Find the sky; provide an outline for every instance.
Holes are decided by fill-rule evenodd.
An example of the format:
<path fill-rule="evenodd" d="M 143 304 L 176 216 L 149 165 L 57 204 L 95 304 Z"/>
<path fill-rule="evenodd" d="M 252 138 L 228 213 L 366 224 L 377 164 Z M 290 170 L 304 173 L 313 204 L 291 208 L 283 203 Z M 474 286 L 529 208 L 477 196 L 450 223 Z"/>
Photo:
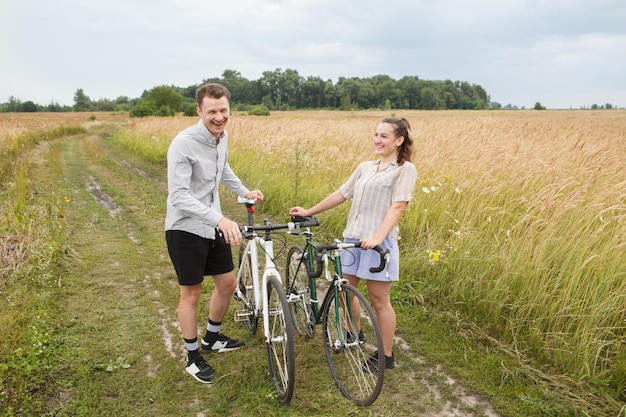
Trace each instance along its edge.
<path fill-rule="evenodd" d="M 530 108 L 538 102 L 548 108 L 576 108 L 610 104 L 615 107 L 626 107 L 626 0 L 209 0 L 0 0 L 0 103 L 12 97 L 41 104 L 74 105 L 74 93 L 80 88 L 91 100 L 140 97 L 143 92 L 159 85 L 190 86 L 222 75 L 225 70 L 235 70 L 249 80 L 259 80 L 266 71 L 293 69 L 302 77 L 314 76 L 337 83 L 339 77 L 365 78 L 383 74 L 398 80 L 406 75 L 428 80 L 466 81 L 483 87 L 495 103 Z"/>

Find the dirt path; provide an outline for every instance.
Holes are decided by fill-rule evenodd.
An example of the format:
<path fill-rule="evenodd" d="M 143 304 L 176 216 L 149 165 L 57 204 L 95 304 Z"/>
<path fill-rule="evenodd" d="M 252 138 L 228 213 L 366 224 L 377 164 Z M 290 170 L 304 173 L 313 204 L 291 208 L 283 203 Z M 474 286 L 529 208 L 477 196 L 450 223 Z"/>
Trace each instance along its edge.
<path fill-rule="evenodd" d="M 373 405 L 365 409 L 357 407 L 341 396 L 332 381 L 323 354 L 319 334 L 315 340 L 297 343 L 297 367 L 296 393 L 290 406 L 280 407 L 274 397 L 267 374 L 264 347 L 257 335 L 250 335 L 228 315 L 224 327 L 228 333 L 243 340 L 246 349 L 210 358 L 210 362 L 218 371 L 218 379 L 211 387 L 198 384 L 184 372 L 184 353 L 176 316 L 177 286 L 164 244 L 163 225 L 166 191 L 164 170 L 157 171 L 110 149 L 106 140 L 95 135 L 82 138 L 71 138 L 56 142 L 47 158 L 60 158 L 65 170 L 57 186 L 71 198 L 68 219 L 77 260 L 70 275 L 64 278 L 61 294 L 63 308 L 58 314 L 59 329 L 75 342 L 72 353 L 76 358 L 59 371 L 60 393 L 50 400 L 56 415 L 216 416 L 281 415 L 305 416 L 344 415 L 453 417 L 498 416 L 490 404 L 471 393 L 437 366 L 412 352 L 411 346 L 419 342 L 419 335 L 400 334 L 396 341 L 397 368 L 387 374 L 383 393 Z M 225 210 L 239 220 L 234 200 L 225 196 Z M 208 305 L 206 294 L 201 303 Z"/>

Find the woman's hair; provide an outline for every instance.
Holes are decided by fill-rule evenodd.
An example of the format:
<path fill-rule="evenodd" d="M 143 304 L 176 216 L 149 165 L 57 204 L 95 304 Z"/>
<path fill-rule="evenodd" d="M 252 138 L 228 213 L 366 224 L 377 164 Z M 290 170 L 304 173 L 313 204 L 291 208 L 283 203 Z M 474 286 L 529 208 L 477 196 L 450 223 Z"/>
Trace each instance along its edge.
<path fill-rule="evenodd" d="M 394 125 L 394 134 L 398 137 L 402 136 L 405 139 L 399 147 L 397 159 L 398 164 L 401 165 L 406 161 L 411 162 L 411 158 L 413 151 L 413 140 L 410 135 L 410 124 L 406 118 L 402 117 L 403 118 L 385 118 L 380 122 Z"/>
<path fill-rule="evenodd" d="M 212 98 L 218 99 L 224 96 L 230 101 L 230 93 L 228 89 L 222 85 L 217 83 L 207 83 L 197 88 L 196 93 L 196 99 L 199 107 L 201 105 L 202 101 L 205 96 Z"/>

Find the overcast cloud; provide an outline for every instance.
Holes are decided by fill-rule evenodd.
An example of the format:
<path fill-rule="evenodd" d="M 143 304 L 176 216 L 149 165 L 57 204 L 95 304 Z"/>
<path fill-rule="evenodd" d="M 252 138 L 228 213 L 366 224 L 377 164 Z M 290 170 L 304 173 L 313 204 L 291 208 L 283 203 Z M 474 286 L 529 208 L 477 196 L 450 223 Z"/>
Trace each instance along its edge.
<path fill-rule="evenodd" d="M 577 108 L 594 104 L 626 107 L 626 0 L 226 0 L 221 2 L 202 0 L 111 0 L 94 2 L 79 0 L 4 0 L 0 10 L 0 102 L 6 102 L 10 96 L 44 105 L 54 102 L 72 106 L 74 94 L 79 87 L 92 99 L 126 97 L 134 98 L 157 85 L 191 86 L 211 77 L 220 77 L 226 68 L 238 71 L 249 80 L 259 79 L 265 71 L 295 69 L 302 77 L 317 76 L 336 83 L 339 77 L 369 77 L 384 73 L 396 79 L 408 75 L 430 80 L 459 80 L 481 85 L 495 102 L 532 108 L 537 101 L 549 108 Z"/>

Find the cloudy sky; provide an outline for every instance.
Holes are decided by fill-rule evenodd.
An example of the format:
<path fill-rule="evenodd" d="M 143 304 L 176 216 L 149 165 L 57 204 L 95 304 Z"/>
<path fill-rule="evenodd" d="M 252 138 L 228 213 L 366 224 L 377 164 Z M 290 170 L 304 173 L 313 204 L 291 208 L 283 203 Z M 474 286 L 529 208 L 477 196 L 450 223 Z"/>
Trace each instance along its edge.
<path fill-rule="evenodd" d="M 384 73 L 398 80 L 406 75 L 432 80 L 465 81 L 483 86 L 494 102 L 531 107 L 537 102 L 549 108 L 577 108 L 594 104 L 626 107 L 626 0 L 201 0 L 3 0 L 0 9 L 0 103 L 11 97 L 44 105 L 53 102 L 72 106 L 74 94 L 79 87 L 93 100 L 123 96 L 134 98 L 157 85 L 191 86 L 211 77 L 220 77 L 225 69 L 235 70 L 249 80 L 260 79 L 264 71 L 295 69 L 302 77 L 317 76 L 336 83 L 339 77 L 369 77 Z"/>

